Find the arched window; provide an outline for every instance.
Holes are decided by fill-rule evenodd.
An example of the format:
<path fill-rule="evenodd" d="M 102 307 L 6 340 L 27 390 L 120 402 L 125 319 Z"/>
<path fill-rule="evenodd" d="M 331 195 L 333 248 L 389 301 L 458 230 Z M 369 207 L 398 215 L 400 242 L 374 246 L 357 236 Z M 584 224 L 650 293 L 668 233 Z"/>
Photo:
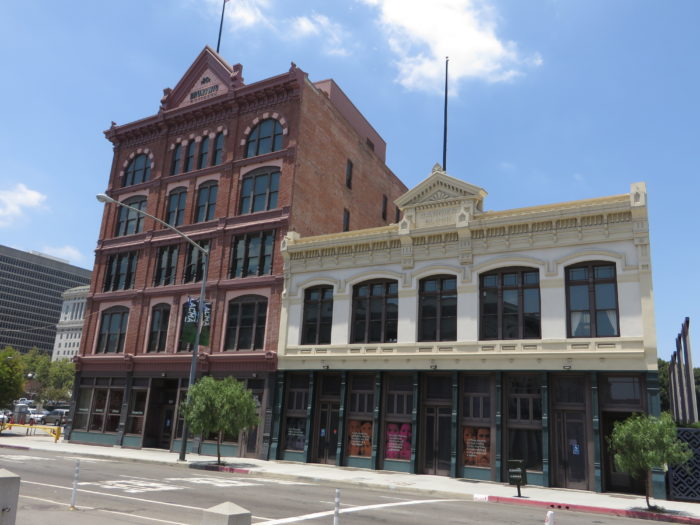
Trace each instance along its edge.
<path fill-rule="evenodd" d="M 229 304 L 225 345 L 225 350 L 253 350 L 262 349 L 264 344 L 267 307 L 267 298 L 259 296 L 249 295 L 230 300 Z"/>
<path fill-rule="evenodd" d="M 527 268 L 505 268 L 480 275 L 480 340 L 493 339 L 497 340 L 518 339 L 536 339 L 541 337 L 541 324 L 539 278 L 539 273 L 537 269 Z"/>
<path fill-rule="evenodd" d="M 567 309 L 568 321 L 568 337 L 602 337 L 619 336 L 619 317 L 616 280 L 616 267 L 614 263 L 599 261 L 574 265 L 566 268 Z"/>
<path fill-rule="evenodd" d="M 139 154 L 130 161 L 125 171 L 122 187 L 124 187 L 142 183 L 148 181 L 150 178 L 150 160 L 146 154 Z"/>
<path fill-rule="evenodd" d="M 168 195 L 168 202 L 166 222 L 172 226 L 178 226 L 183 223 L 184 217 L 187 192 L 185 188 L 176 188 Z"/>
<path fill-rule="evenodd" d="M 280 173 L 279 168 L 263 168 L 245 176 L 242 180 L 241 188 L 239 214 L 245 214 L 268 210 L 277 208 L 278 202 L 279 183 Z"/>
<path fill-rule="evenodd" d="M 174 175 L 179 173 L 181 168 L 181 163 L 182 147 L 181 143 L 177 143 L 174 148 L 172 154 L 170 174 Z"/>
<path fill-rule="evenodd" d="M 115 235 L 118 236 L 128 235 L 136 233 L 140 233 L 143 229 L 143 215 L 126 207 L 120 206 L 116 227 Z M 139 210 L 146 210 L 147 198 L 142 196 L 136 196 L 125 201 L 123 203 Z"/>
<path fill-rule="evenodd" d="M 161 352 L 165 351 L 165 347 L 167 335 L 170 312 L 170 305 L 163 303 L 155 305 L 152 309 L 150 329 L 147 350 L 149 352 Z"/>
<path fill-rule="evenodd" d="M 215 136 L 214 147 L 214 152 L 213 165 L 218 165 L 222 163 L 223 159 L 224 137 L 224 133 L 220 132 Z"/>
<path fill-rule="evenodd" d="M 251 157 L 280 150 L 283 142 L 283 131 L 282 127 L 278 121 L 274 119 L 265 119 L 258 124 L 250 133 L 247 142 L 246 153 L 246 157 Z"/>
<path fill-rule="evenodd" d="M 187 146 L 184 171 L 187 172 L 194 170 L 194 165 L 196 142 L 192 140 Z"/>
<path fill-rule="evenodd" d="M 214 219 L 218 185 L 216 182 L 207 182 L 200 186 L 197 193 L 197 201 L 195 213 L 195 222 L 202 222 Z"/>
<path fill-rule="evenodd" d="M 207 167 L 208 156 L 209 150 L 209 137 L 207 136 L 202 139 L 200 144 L 197 168 L 200 169 Z"/>
<path fill-rule="evenodd" d="M 396 342 L 397 338 L 398 303 L 398 282 L 394 280 L 373 280 L 358 284 L 353 287 L 352 323 L 351 343 Z"/>
<path fill-rule="evenodd" d="M 441 275 L 421 279 L 419 287 L 419 314 L 418 341 L 456 341 L 457 298 L 456 277 L 447 275 Z"/>
<path fill-rule="evenodd" d="M 121 353 L 123 350 L 129 312 L 128 308 L 120 306 L 116 306 L 108 309 L 103 312 L 101 317 L 100 328 L 97 345 L 96 353 Z"/>
<path fill-rule="evenodd" d="M 329 344 L 331 340 L 332 314 L 333 312 L 333 288 L 330 286 L 315 286 L 305 290 L 303 321 L 301 340 L 301 344 Z"/>

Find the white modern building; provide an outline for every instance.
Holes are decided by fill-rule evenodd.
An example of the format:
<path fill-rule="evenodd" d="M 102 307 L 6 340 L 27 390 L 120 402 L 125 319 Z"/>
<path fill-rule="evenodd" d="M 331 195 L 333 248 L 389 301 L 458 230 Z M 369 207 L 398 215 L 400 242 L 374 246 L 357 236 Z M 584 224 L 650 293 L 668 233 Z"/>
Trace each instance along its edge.
<path fill-rule="evenodd" d="M 627 194 L 502 211 L 484 211 L 485 190 L 447 175 L 437 164 L 428 178 L 394 202 L 403 212 L 398 225 L 304 238 L 290 231 L 283 241 L 285 285 L 280 326 L 278 373 L 271 458 L 499 481 L 507 480 L 509 460 L 522 460 L 530 484 L 600 491 L 640 491 L 629 477 L 615 469 L 607 441 L 615 422 L 635 412 L 659 413 L 658 382 L 646 184 L 634 183 Z M 663 498 L 663 473 L 653 475 L 655 496 Z"/>
<path fill-rule="evenodd" d="M 71 359 L 78 354 L 83 327 L 86 301 L 89 290 L 89 284 L 68 289 L 61 295 L 63 302 L 59 321 L 56 327 L 56 335 L 52 353 L 52 361 L 64 359 Z"/>

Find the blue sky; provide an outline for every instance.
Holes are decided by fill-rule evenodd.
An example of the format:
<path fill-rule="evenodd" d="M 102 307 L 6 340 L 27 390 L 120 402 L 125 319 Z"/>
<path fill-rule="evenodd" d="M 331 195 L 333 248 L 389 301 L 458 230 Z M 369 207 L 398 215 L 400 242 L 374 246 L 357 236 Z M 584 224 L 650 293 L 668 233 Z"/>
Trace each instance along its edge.
<path fill-rule="evenodd" d="M 668 359 L 684 316 L 700 322 L 698 273 L 700 249 L 694 239 L 698 224 L 700 110 L 700 2 L 693 0 L 428 0 L 232 0 L 228 3 L 220 54 L 231 64 L 241 63 L 247 84 L 287 71 L 292 60 L 315 81 L 333 77 L 388 143 L 387 165 L 411 188 L 442 158 L 442 87 L 445 56 L 450 56 L 449 148 L 447 166 L 449 174 L 487 189 L 486 209 L 497 210 L 624 193 L 632 182 L 646 181 L 649 193 L 655 300 L 659 355 Z M 93 197 L 105 190 L 112 159 L 111 144 L 102 136 L 112 120 L 122 124 L 156 113 L 164 87 L 173 87 L 206 43 L 215 48 L 222 0 L 145 0 L 45 2 L 4 2 L 0 10 L 0 56 L 4 71 L 0 94 L 0 244 L 52 254 L 91 269 L 103 207 Z"/>

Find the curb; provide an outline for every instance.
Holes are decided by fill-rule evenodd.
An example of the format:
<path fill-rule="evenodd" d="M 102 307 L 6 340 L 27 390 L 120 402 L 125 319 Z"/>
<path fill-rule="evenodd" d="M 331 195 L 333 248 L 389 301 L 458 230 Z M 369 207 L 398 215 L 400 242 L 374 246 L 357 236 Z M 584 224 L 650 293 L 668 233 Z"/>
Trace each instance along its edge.
<path fill-rule="evenodd" d="M 381 488 L 398 492 L 428 494 L 440 497 L 457 498 L 479 502 L 498 503 L 527 506 L 557 510 L 590 513 L 691 525 L 700 525 L 700 518 L 689 516 L 641 510 L 633 510 L 575 504 L 566 504 L 541 500 L 533 500 L 515 497 L 459 493 L 443 490 L 429 490 L 390 484 L 386 485 L 365 480 L 360 481 L 346 480 L 332 480 L 334 485 L 361 487 L 372 489 Z M 123 457 L 116 455 L 93 453 L 81 453 L 84 457 L 107 458 L 132 462 L 150 463 L 184 467 L 198 470 L 223 472 L 281 479 L 326 483 L 330 481 L 314 475 L 288 474 L 201 462 L 179 462 L 165 461 L 149 458 Z M 31 446 L 7 444 L 2 443 L 0 449 L 33 450 Z"/>
<path fill-rule="evenodd" d="M 501 503 L 546 508 L 553 510 L 563 510 L 602 514 L 633 518 L 684 524 L 693 525 L 700 525 L 700 518 L 696 518 L 687 516 L 674 515 L 644 510 L 635 510 L 619 509 L 573 504 L 565 504 L 535 500 L 526 500 L 516 497 L 488 496 L 487 502 Z"/>

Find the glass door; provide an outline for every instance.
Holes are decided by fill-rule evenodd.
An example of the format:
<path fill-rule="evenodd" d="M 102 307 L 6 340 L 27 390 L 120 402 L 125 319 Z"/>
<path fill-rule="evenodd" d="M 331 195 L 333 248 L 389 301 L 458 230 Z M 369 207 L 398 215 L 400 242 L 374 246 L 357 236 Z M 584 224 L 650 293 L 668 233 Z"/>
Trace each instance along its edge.
<path fill-rule="evenodd" d="M 451 435 L 451 408 L 444 406 L 426 406 L 424 418 L 424 457 L 423 472 L 426 474 L 445 475 L 449 475 L 450 469 Z"/>
<path fill-rule="evenodd" d="M 588 451 L 586 438 L 585 411 L 571 411 L 559 410 L 554 413 L 555 427 L 555 442 L 557 465 L 555 471 L 556 485 L 560 487 L 587 490 L 588 486 Z"/>
<path fill-rule="evenodd" d="M 339 403 L 328 401 L 321 401 L 319 405 L 319 413 L 317 431 L 317 448 L 316 461 L 320 463 L 335 464 L 336 460 L 338 440 L 339 408 Z"/>

